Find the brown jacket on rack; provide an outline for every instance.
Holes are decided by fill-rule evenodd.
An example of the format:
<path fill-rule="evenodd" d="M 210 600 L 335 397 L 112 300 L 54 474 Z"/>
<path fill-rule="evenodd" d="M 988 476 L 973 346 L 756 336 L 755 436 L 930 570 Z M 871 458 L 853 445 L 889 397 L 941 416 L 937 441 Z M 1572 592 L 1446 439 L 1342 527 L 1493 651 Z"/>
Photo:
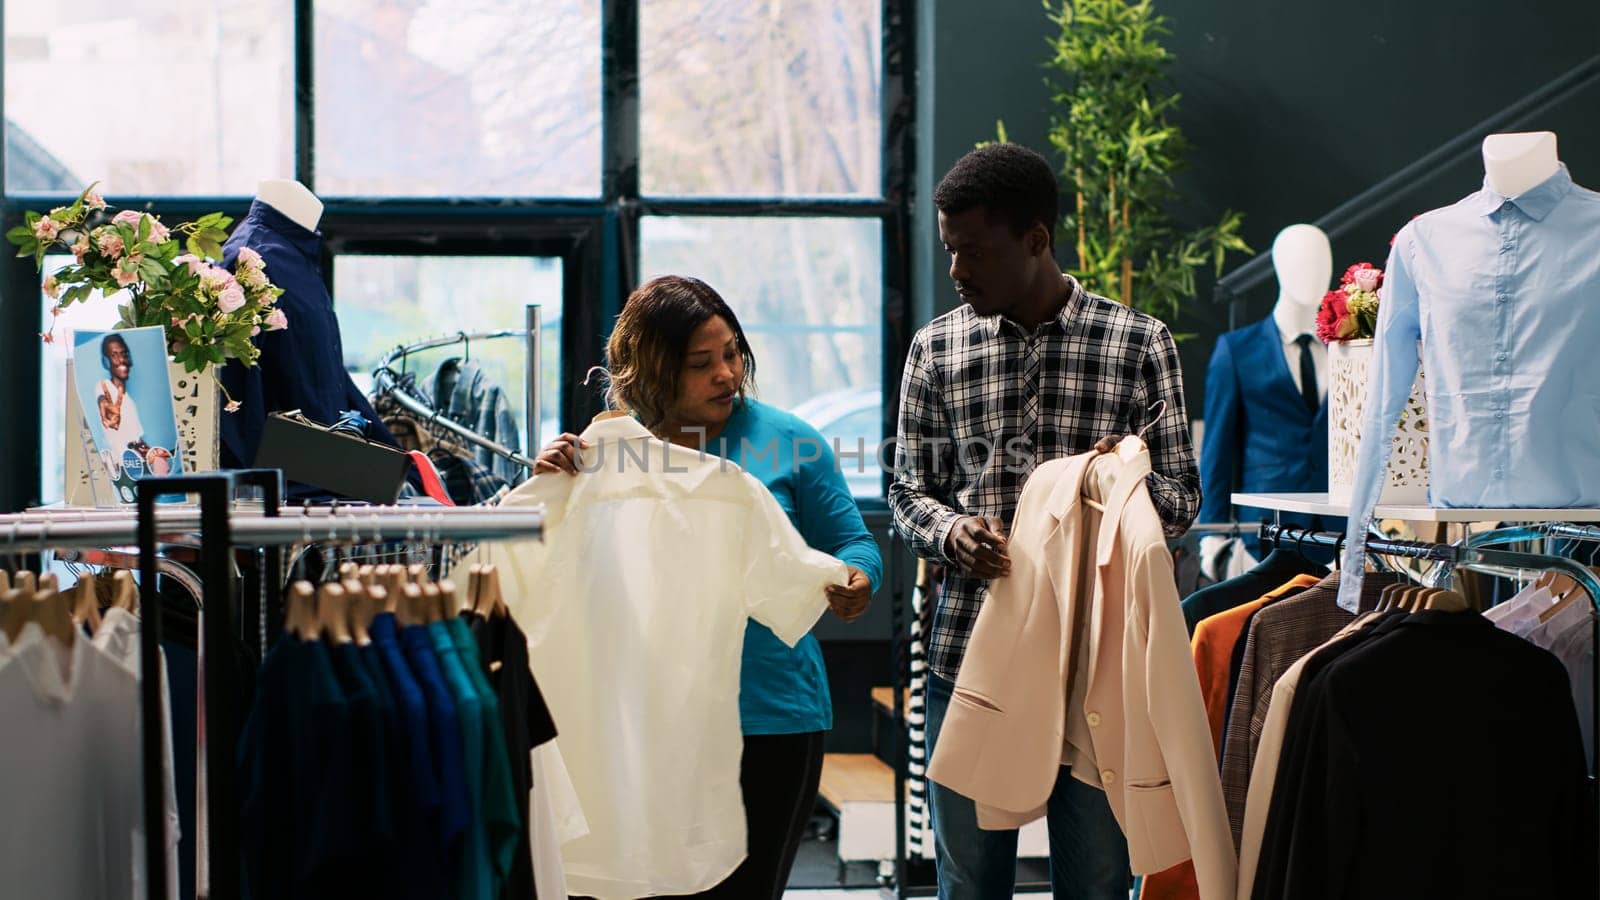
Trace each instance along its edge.
<path fill-rule="evenodd" d="M 1114 453 L 1081 455 L 1040 464 L 1024 486 L 1008 542 L 1012 574 L 993 583 L 982 606 L 930 766 L 929 778 L 976 801 L 982 828 L 1013 828 L 1042 816 L 1060 766 L 1069 764 L 1075 777 L 1104 791 L 1127 840 L 1134 873 L 1156 872 L 1193 857 L 1203 900 L 1233 897 L 1236 867 L 1209 729 L 1161 523 L 1145 486 L 1152 463 L 1141 445 L 1131 438 Z"/>

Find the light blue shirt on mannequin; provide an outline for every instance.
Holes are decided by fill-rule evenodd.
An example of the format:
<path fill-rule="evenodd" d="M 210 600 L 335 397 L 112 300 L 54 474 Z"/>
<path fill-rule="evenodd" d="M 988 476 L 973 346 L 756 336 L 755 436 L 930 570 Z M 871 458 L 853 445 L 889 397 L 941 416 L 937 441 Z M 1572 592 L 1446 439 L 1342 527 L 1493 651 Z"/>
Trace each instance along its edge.
<path fill-rule="evenodd" d="M 1363 571 L 1366 528 L 1384 486 L 1391 439 L 1417 373 L 1420 339 L 1428 405 L 1430 504 L 1443 507 L 1512 508 L 1600 508 L 1600 288 L 1600 194 L 1575 185 L 1564 164 L 1556 174 L 1515 198 L 1504 197 L 1487 186 L 1453 205 L 1420 215 L 1399 232 L 1388 260 L 1367 393 L 1343 569 L 1346 574 Z M 1346 577 L 1341 582 L 1339 604 L 1354 611 L 1361 579 Z"/>

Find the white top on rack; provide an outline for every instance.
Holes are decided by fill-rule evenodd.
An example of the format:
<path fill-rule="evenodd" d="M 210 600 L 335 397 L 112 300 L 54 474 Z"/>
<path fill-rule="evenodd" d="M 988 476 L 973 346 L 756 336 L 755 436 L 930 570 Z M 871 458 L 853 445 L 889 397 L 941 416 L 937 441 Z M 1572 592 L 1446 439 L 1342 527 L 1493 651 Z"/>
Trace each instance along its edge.
<path fill-rule="evenodd" d="M 1374 511 L 1375 518 L 1421 522 L 1448 523 L 1509 522 L 1527 523 L 1550 522 L 1600 522 L 1600 508 L 1522 509 L 1443 508 L 1420 506 L 1379 504 Z M 1327 493 L 1236 493 L 1231 496 L 1233 505 L 1268 509 L 1277 511 L 1345 518 L 1350 514 L 1349 503 L 1330 503 Z"/>

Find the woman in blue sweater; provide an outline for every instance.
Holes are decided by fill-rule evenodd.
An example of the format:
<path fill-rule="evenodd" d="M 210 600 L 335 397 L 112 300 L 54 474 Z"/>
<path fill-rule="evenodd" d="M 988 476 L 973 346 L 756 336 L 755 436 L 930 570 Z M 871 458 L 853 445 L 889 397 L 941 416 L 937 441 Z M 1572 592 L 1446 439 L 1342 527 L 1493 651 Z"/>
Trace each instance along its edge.
<path fill-rule="evenodd" d="M 642 285 L 627 299 L 608 343 L 612 404 L 633 414 L 658 438 L 734 461 L 767 486 L 807 544 L 844 562 L 849 568 L 849 584 L 827 588 L 831 612 L 848 623 L 862 616 L 880 580 L 882 565 L 876 541 L 867 530 L 831 449 L 812 425 L 747 396 L 754 385 L 755 358 L 735 315 L 714 289 L 697 279 L 666 275 Z M 741 669 L 740 704 L 744 742 L 741 772 L 748 836 L 748 857 L 726 881 L 697 896 L 757 900 L 780 899 L 818 789 L 825 732 L 832 728 L 832 707 L 820 645 L 811 634 L 790 649 L 762 624 L 747 622 Z M 575 475 L 579 437 L 564 433 L 539 454 L 535 471 L 564 471 Z"/>

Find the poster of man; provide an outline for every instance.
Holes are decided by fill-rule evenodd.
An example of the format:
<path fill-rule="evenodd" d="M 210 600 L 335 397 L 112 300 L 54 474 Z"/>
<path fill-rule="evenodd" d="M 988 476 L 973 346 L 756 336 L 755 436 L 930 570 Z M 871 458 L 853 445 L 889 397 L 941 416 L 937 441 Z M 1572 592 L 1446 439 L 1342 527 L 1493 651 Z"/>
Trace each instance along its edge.
<path fill-rule="evenodd" d="M 165 334 L 159 326 L 106 332 L 92 331 L 77 332 L 73 339 L 74 386 L 98 454 L 123 502 L 133 502 L 133 482 L 146 475 L 163 476 L 180 474 L 182 467 L 178 449 L 178 432 L 167 365 Z"/>

